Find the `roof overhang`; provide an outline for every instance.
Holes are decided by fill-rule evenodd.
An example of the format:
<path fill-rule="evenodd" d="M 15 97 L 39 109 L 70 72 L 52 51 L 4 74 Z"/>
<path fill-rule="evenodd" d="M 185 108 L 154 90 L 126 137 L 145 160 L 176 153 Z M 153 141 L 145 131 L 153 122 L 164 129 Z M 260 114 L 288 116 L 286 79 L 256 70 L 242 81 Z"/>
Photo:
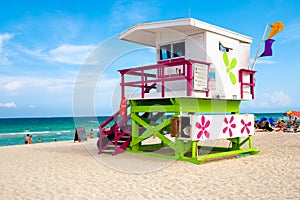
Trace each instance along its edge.
<path fill-rule="evenodd" d="M 179 19 L 166 21 L 156 22 L 137 24 L 133 26 L 121 33 L 120 32 L 119 39 L 148 46 L 155 47 L 156 45 L 156 37 L 157 33 L 168 32 L 173 32 L 175 31 L 180 34 L 184 34 L 187 36 L 191 35 L 191 33 L 200 33 L 206 31 L 211 32 L 231 38 L 238 40 L 245 43 L 252 43 L 252 38 L 220 27 L 209 24 L 192 18 L 186 18 L 182 19 Z"/>

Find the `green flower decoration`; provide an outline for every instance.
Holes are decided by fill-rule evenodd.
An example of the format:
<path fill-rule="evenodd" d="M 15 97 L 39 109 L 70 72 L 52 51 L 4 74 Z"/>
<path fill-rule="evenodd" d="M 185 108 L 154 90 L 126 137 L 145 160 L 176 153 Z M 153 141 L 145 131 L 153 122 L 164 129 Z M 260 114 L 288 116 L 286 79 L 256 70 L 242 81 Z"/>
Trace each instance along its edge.
<path fill-rule="evenodd" d="M 232 69 L 236 67 L 237 63 L 237 62 L 236 58 L 233 58 L 230 63 L 229 65 L 229 60 L 228 56 L 226 52 L 224 52 L 223 57 L 224 64 L 226 65 L 226 71 L 229 75 L 229 77 L 233 85 L 237 84 L 236 83 L 236 77 L 233 72 L 231 72 Z"/>

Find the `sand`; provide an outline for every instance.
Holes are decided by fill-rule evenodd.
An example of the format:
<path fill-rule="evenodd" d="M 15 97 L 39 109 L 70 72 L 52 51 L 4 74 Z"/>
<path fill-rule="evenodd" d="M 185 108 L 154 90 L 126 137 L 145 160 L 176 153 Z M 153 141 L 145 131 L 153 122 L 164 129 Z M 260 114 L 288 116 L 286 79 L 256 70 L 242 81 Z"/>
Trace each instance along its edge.
<path fill-rule="evenodd" d="M 0 199 L 174 199 L 300 199 L 300 133 L 256 133 L 253 138 L 255 147 L 262 151 L 257 155 L 240 158 L 235 157 L 213 160 L 201 165 L 184 162 L 153 158 L 127 153 L 116 156 L 112 156 L 105 154 L 98 155 L 94 140 L 88 143 L 58 142 L 16 146 L 0 147 Z"/>

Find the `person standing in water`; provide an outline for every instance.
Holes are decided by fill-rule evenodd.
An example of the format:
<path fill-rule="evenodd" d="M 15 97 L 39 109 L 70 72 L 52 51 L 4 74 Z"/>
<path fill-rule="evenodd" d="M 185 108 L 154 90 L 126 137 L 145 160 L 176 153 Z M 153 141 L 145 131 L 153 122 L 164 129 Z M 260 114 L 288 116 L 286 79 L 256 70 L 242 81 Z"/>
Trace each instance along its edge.
<path fill-rule="evenodd" d="M 30 134 L 29 140 L 29 144 L 32 144 L 33 142 L 32 134 L 31 136 Z"/>
<path fill-rule="evenodd" d="M 93 129 L 91 129 L 90 134 L 90 135 L 91 140 L 94 136 L 94 132 Z"/>
<path fill-rule="evenodd" d="M 29 143 L 29 134 L 27 134 L 24 138 L 24 143 L 27 144 Z"/>

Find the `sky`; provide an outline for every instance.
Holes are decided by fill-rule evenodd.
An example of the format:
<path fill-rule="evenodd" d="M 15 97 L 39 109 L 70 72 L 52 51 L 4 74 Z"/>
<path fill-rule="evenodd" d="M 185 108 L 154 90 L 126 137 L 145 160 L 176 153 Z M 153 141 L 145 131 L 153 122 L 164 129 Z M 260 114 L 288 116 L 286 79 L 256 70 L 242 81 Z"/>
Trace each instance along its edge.
<path fill-rule="evenodd" d="M 75 112 L 84 115 L 111 115 L 118 106 L 118 86 L 120 78 L 117 70 L 156 62 L 154 51 L 138 46 L 131 46 L 132 50 L 121 55 L 116 58 L 112 57 L 95 58 L 94 53 L 99 47 L 108 51 L 119 46 L 118 34 L 138 23 L 177 19 L 190 17 L 252 37 L 253 41 L 251 48 L 251 60 L 253 60 L 260 43 L 266 24 L 271 24 L 277 21 L 282 21 L 285 27 L 283 31 L 274 36 L 273 56 L 260 58 L 255 65 L 256 75 L 255 100 L 241 103 L 241 112 L 255 113 L 260 112 L 284 112 L 288 110 L 300 110 L 300 85 L 298 81 L 300 73 L 299 51 L 300 43 L 300 0 L 284 0 L 264 1 L 248 0 L 218 1 L 202 0 L 168 1 L 150 0 L 142 1 L 60 0 L 11 0 L 1 2 L 0 11 L 0 118 L 13 117 L 36 117 L 73 116 Z M 108 63 L 106 69 L 89 68 L 89 61 L 109 58 L 113 60 L 102 61 Z M 87 74 L 95 74 L 91 80 Z M 86 104 L 89 108 L 85 111 Z M 78 88 L 83 91 L 78 92 Z"/>

